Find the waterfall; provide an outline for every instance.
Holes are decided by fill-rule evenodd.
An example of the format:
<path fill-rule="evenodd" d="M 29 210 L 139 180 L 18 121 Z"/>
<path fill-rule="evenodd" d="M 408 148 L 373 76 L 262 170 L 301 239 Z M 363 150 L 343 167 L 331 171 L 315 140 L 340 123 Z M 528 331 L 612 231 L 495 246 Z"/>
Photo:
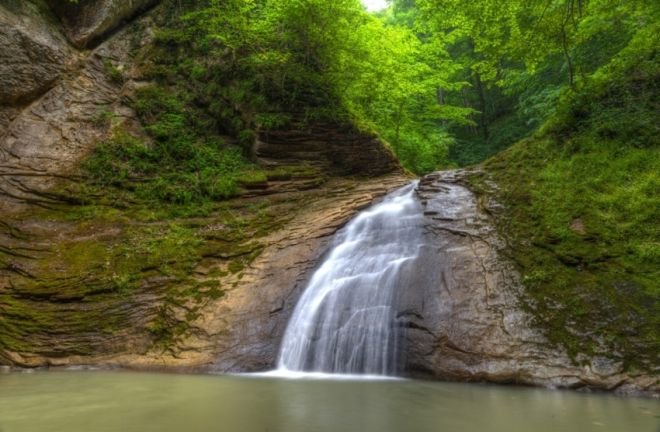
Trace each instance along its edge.
<path fill-rule="evenodd" d="M 288 324 L 279 353 L 278 370 L 352 374 L 387 375 L 396 374 L 400 356 L 401 332 L 397 322 L 397 293 L 406 288 L 406 272 L 414 271 L 414 265 L 421 243 L 423 213 L 414 193 L 417 181 L 390 194 L 381 202 L 362 212 L 336 234 L 327 256 L 312 276 L 299 301 Z"/>

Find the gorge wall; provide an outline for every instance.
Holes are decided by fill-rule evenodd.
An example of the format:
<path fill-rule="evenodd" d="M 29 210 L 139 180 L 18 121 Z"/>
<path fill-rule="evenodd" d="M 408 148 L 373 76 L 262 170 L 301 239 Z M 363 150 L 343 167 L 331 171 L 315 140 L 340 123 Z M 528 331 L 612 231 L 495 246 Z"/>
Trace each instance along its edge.
<path fill-rule="evenodd" d="M 150 144 L 131 102 L 136 91 L 151 84 L 144 72 L 146 54 L 153 43 L 159 6 L 153 1 L 82 0 L 74 6 L 60 1 L 3 1 L 0 5 L 0 236 L 0 364 L 22 367 L 96 365 L 233 372 L 262 371 L 272 367 L 286 323 L 308 277 L 327 249 L 332 235 L 357 213 L 388 192 L 410 181 L 392 154 L 378 138 L 341 122 L 316 122 L 308 126 L 295 119 L 290 128 L 272 131 L 258 130 L 248 151 L 261 171 L 259 178 L 243 181 L 234 197 L 211 203 L 209 209 L 192 214 L 170 214 L 154 205 L 135 202 L 120 189 L 91 190 L 79 165 L 118 126 Z M 516 269 L 505 256 L 506 247 L 491 216 L 499 204 L 488 194 L 477 196 L 467 187 L 470 172 L 435 173 L 422 179 L 417 195 L 425 209 L 427 242 L 423 262 L 403 293 L 400 317 L 408 334 L 406 374 L 419 377 L 601 389 L 659 395 L 657 373 L 625 371 L 617 361 L 603 357 L 569 358 L 560 347 L 550 344 L 518 301 L 523 291 Z"/>

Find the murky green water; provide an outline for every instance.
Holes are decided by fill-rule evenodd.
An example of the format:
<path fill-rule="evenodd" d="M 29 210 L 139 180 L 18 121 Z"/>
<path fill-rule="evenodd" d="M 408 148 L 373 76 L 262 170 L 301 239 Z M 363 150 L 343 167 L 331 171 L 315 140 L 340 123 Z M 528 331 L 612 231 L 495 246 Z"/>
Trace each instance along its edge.
<path fill-rule="evenodd" d="M 53 372 L 45 373 L 0 375 L 0 432 L 77 432 L 127 432 L 131 431 L 186 432 L 204 431 L 241 432 L 400 431 L 405 432 L 448 431 L 532 432 L 609 431 L 634 432 L 660 432 L 660 403 L 656 400 L 617 397 L 599 394 L 587 395 L 564 391 L 460 384 L 433 383 L 414 381 L 340 381 L 149 374 L 110 372 Z"/>

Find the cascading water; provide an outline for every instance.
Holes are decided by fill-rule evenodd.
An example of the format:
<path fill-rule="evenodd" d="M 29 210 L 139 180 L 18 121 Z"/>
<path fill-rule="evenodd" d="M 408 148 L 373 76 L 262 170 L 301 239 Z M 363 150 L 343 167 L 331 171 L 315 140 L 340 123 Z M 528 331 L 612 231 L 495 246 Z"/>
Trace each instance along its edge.
<path fill-rule="evenodd" d="M 411 272 L 421 244 L 423 213 L 420 205 L 413 195 L 417 181 L 390 194 L 381 202 L 362 212 L 336 235 L 330 253 L 313 275 L 295 309 L 287 327 L 279 354 L 278 371 L 300 371 L 351 374 L 392 375 L 397 372 L 401 334 L 397 321 L 397 294 L 405 285 L 405 272 Z"/>

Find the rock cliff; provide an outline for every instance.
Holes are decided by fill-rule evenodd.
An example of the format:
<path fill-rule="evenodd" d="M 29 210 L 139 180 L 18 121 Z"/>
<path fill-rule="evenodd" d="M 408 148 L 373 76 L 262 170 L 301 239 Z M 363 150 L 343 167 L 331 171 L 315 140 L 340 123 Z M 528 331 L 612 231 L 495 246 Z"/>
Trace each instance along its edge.
<path fill-rule="evenodd" d="M 0 24 L 6 36 L 0 40 L 2 54 L 7 57 L 0 67 L 0 82 L 5 93 L 0 95 L 0 196 L 0 210 L 8 210 L 26 203 L 41 204 L 56 202 L 57 198 L 47 193 L 59 179 L 72 173 L 76 165 L 108 131 L 99 120 L 105 114 L 130 119 L 134 114 L 119 102 L 125 88 L 112 73 L 118 66 L 130 68 L 129 55 L 150 41 L 148 32 L 126 34 L 126 29 L 90 52 L 80 51 L 68 45 L 55 19 L 47 8 L 39 3 L 23 2 L 21 7 L 0 6 Z"/>
<path fill-rule="evenodd" d="M 41 94 L 53 84 L 66 68 L 71 54 L 65 38 L 58 30 L 55 22 L 44 8 L 30 2 L 0 5 L 0 70 L 0 104 L 5 105 L 19 104 Z"/>

